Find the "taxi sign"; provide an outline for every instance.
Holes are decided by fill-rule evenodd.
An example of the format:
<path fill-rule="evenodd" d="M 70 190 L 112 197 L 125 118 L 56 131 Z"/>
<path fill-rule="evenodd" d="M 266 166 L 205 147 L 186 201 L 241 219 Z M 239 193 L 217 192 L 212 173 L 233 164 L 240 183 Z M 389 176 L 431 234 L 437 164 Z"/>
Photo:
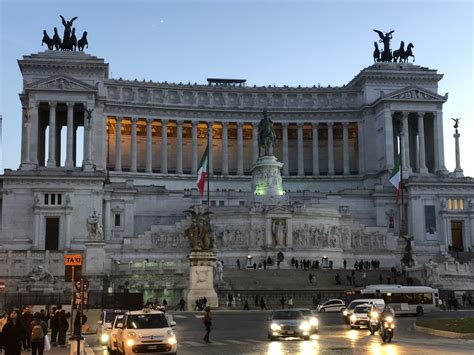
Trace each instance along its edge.
<path fill-rule="evenodd" d="M 82 266 L 82 255 L 80 254 L 65 254 L 65 266 Z"/>

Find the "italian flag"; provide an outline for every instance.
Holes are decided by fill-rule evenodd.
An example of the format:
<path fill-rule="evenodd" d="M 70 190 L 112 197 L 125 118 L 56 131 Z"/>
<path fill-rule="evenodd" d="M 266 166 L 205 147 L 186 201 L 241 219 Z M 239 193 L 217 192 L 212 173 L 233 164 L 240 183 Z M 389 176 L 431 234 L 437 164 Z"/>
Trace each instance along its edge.
<path fill-rule="evenodd" d="M 395 164 L 392 170 L 391 175 L 389 180 L 392 185 L 394 186 L 397 191 L 397 202 L 399 201 L 401 190 L 401 184 L 400 163 L 400 155 L 398 155 L 395 160 Z"/>
<path fill-rule="evenodd" d="M 207 145 L 206 149 L 201 159 L 200 165 L 199 166 L 197 170 L 197 179 L 196 183 L 202 199 L 204 193 L 205 187 L 206 177 L 207 167 L 208 157 L 208 153 L 209 145 Z"/>

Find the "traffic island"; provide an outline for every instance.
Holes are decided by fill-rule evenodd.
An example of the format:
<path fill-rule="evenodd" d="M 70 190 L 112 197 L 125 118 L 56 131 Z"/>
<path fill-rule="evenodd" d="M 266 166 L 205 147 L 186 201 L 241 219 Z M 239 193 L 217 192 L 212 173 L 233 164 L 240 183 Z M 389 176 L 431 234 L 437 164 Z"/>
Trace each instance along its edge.
<path fill-rule="evenodd" d="M 414 325 L 415 330 L 421 332 L 437 336 L 459 339 L 474 339 L 474 318 L 457 318 L 455 319 L 448 319 L 426 320 L 417 320 Z"/>

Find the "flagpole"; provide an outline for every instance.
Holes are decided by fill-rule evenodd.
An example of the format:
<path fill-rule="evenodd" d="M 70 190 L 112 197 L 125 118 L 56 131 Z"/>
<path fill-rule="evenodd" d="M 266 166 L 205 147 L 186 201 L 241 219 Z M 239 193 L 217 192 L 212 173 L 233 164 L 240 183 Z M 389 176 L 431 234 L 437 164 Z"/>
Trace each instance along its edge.
<path fill-rule="evenodd" d="M 208 154 L 207 161 L 206 171 L 207 187 L 207 201 L 208 211 L 210 211 L 210 178 L 209 165 L 210 151 L 209 151 L 211 148 L 209 145 L 209 129 L 208 127 L 207 142 L 208 152 L 206 153 Z M 212 135 L 212 130 L 211 133 Z"/>

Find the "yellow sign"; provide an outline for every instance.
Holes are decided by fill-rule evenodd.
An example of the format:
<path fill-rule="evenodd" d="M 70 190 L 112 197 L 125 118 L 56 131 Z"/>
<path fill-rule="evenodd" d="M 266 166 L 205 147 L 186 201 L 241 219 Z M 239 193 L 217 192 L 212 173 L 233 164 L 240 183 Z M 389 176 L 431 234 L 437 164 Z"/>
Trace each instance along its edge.
<path fill-rule="evenodd" d="M 66 254 L 65 257 L 65 266 L 82 266 L 82 255 L 80 254 Z"/>

